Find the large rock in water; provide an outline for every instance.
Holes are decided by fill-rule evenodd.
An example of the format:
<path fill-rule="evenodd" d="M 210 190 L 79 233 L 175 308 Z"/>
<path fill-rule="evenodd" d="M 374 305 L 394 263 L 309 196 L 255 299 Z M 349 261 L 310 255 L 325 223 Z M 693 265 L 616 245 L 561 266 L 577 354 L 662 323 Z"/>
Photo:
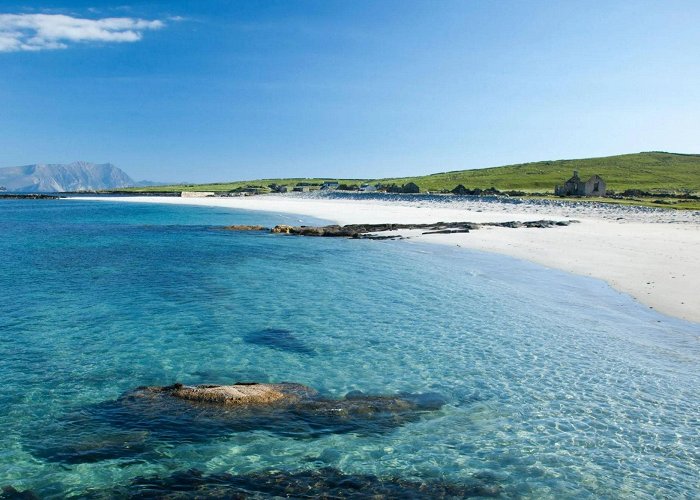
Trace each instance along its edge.
<path fill-rule="evenodd" d="M 279 384 L 249 383 L 239 383 L 231 385 L 201 385 L 189 386 L 178 383 L 170 386 L 160 387 L 147 387 L 138 389 L 143 395 L 166 394 L 176 398 L 196 402 L 217 404 L 230 407 L 268 406 L 298 402 L 304 395 L 308 397 L 317 394 L 314 390 L 300 384 L 283 383 Z"/>
<path fill-rule="evenodd" d="M 148 458 L 164 443 L 200 442 L 236 433 L 262 431 L 298 439 L 314 438 L 330 434 L 354 433 L 361 435 L 378 435 L 418 420 L 430 412 L 440 409 L 446 401 L 435 393 L 420 394 L 372 395 L 354 391 L 339 399 L 323 397 L 315 390 L 304 385 L 292 383 L 264 384 L 260 383 L 237 383 L 230 385 L 175 385 L 137 388 L 116 399 L 83 408 L 46 427 L 41 437 L 31 436 L 25 444 L 37 456 L 50 461 L 77 463 L 132 457 Z"/>
<path fill-rule="evenodd" d="M 371 395 L 358 391 L 352 391 L 341 399 L 322 398 L 316 390 L 302 384 L 290 383 L 267 384 L 263 383 L 238 383 L 230 385 L 199 385 L 189 386 L 178 383 L 170 386 L 142 387 L 135 390 L 129 397 L 156 400 L 166 398 L 165 405 L 169 404 L 168 399 L 180 400 L 193 404 L 204 404 L 211 410 L 218 408 L 225 410 L 227 415 L 234 420 L 236 415 L 245 415 L 259 413 L 263 417 L 269 415 L 270 410 L 276 411 L 283 410 L 302 415 L 305 420 L 322 417 L 323 424 L 332 429 L 339 421 L 345 423 L 354 417 L 375 418 L 380 421 L 384 416 L 391 415 L 393 419 L 406 413 L 440 409 L 445 401 L 436 394 L 412 395 L 408 394 L 392 395 Z"/>

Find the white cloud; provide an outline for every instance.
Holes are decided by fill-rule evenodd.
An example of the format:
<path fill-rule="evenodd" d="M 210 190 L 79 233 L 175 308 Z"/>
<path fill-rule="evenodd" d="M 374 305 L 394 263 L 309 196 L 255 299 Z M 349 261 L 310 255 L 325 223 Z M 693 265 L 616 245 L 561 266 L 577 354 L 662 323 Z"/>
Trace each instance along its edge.
<path fill-rule="evenodd" d="M 141 40 L 143 32 L 149 30 L 155 30 L 165 27 L 165 22 L 158 20 L 148 20 L 126 17 L 95 19 L 87 19 L 55 14 L 0 14 L 0 52 L 33 51 L 56 49 L 66 49 L 71 43 L 90 42 L 133 42 Z"/>

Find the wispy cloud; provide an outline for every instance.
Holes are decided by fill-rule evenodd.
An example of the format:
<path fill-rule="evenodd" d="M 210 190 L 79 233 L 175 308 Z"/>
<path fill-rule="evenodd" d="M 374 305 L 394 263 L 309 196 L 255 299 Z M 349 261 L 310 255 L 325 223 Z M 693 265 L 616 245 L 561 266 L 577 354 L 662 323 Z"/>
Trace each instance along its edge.
<path fill-rule="evenodd" d="M 135 42 L 141 40 L 144 31 L 162 29 L 166 24 L 160 20 L 148 20 L 126 17 L 116 17 L 97 19 L 89 19 L 57 14 L 0 14 L 0 52 L 35 51 L 67 48 L 74 43 L 97 42 L 104 43 Z"/>

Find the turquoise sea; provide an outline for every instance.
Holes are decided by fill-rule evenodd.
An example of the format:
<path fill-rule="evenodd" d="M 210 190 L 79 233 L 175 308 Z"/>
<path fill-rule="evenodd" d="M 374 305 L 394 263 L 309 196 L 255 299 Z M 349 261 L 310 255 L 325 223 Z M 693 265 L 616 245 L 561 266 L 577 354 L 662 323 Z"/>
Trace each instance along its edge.
<path fill-rule="evenodd" d="M 184 497 L 193 485 L 226 487 L 237 480 L 255 499 L 272 493 L 258 479 L 266 474 L 303 479 L 309 497 L 323 494 L 323 476 L 339 476 L 332 494 L 361 497 L 369 484 L 443 485 L 456 496 L 485 495 L 508 498 L 693 498 L 700 493 L 700 326 L 663 316 L 598 281 L 496 255 L 402 241 L 328 239 L 223 231 L 218 226 L 236 224 L 320 223 L 305 217 L 197 207 L 65 200 L 0 200 L 0 486 L 33 491 L 39 498 L 158 496 L 178 490 Z M 330 425 L 307 433 L 309 421 L 283 421 L 279 426 L 230 427 L 205 412 L 138 418 L 117 409 L 121 396 L 141 385 L 229 383 L 238 381 L 295 382 L 314 387 L 326 398 L 340 398 L 354 390 L 375 395 L 434 394 L 445 404 L 379 428 L 372 420 L 342 431 Z M 427 487 L 413 489 L 414 497 L 438 495 Z"/>

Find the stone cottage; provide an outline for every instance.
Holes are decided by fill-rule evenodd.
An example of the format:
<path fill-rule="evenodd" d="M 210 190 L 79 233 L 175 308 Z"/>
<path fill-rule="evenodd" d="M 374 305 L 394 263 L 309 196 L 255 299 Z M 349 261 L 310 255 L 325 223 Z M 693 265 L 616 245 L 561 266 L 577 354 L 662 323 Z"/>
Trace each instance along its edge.
<path fill-rule="evenodd" d="M 578 171 L 573 171 L 573 177 L 566 181 L 563 186 L 555 185 L 555 195 L 560 196 L 604 196 L 606 192 L 606 185 L 603 179 L 597 175 L 590 177 L 587 181 L 583 181 L 579 178 Z"/>

